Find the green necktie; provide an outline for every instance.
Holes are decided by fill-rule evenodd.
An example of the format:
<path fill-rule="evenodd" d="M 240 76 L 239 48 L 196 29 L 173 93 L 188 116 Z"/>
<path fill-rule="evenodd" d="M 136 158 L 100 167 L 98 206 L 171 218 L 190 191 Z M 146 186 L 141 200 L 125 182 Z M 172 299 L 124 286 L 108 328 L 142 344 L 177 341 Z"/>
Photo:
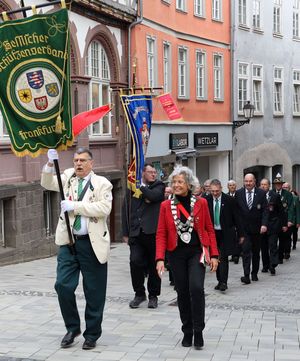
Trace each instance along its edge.
<path fill-rule="evenodd" d="M 73 227 L 73 229 L 77 231 L 80 230 L 81 226 L 81 216 L 79 215 L 77 215 L 74 222 Z M 81 177 L 78 181 L 78 198 L 79 198 L 83 188 L 83 183 L 84 179 L 82 178 Z"/>
<path fill-rule="evenodd" d="M 215 199 L 214 217 L 214 222 L 215 226 L 219 226 L 220 224 L 220 210 L 219 199 Z"/>

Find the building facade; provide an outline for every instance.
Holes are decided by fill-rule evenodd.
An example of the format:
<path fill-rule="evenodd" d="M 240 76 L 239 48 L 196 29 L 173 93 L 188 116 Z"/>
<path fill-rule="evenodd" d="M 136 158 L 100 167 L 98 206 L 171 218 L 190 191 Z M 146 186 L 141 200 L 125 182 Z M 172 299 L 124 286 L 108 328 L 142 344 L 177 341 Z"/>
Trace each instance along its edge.
<path fill-rule="evenodd" d="M 300 190 L 300 169 L 299 162 L 300 144 L 298 140 L 298 136 L 300 129 L 300 39 L 300 1 L 264 0 L 237 0 L 232 2 L 232 60 L 233 120 L 241 119 L 243 105 L 249 100 L 255 107 L 254 117 L 249 124 L 235 129 L 233 141 L 233 175 L 241 186 L 243 175 L 248 172 L 253 172 L 259 180 L 264 177 L 274 179 L 277 173 L 281 174 L 284 180 L 292 184 L 294 188 Z"/>
<path fill-rule="evenodd" d="M 193 169 L 201 182 L 208 178 L 219 178 L 224 182 L 228 181 L 230 158 L 232 144 L 230 76 L 230 2 L 218 0 L 153 0 L 141 2 L 139 22 L 132 28 L 131 49 L 131 68 L 135 75 L 134 79 L 138 85 L 149 87 L 164 87 L 160 93 L 169 92 L 176 103 L 183 119 L 179 121 L 169 121 L 158 101 L 154 99 L 153 120 L 150 140 L 147 152 L 147 160 L 152 161 L 161 174 L 168 175 L 176 162 L 187 165 Z"/>
<path fill-rule="evenodd" d="M 69 13 L 71 52 L 71 83 L 73 115 L 109 103 L 114 103 L 112 112 L 91 126 L 76 138 L 73 146 L 68 151 L 60 152 L 60 170 L 72 167 L 72 160 L 75 149 L 80 146 L 89 147 L 94 156 L 94 169 L 96 173 L 107 177 L 113 183 L 113 207 L 110 219 L 111 240 L 121 240 L 120 216 L 125 175 L 124 168 L 125 131 L 124 120 L 121 113 L 118 93 L 110 90 L 127 86 L 128 52 L 128 27 L 136 20 L 137 8 L 136 0 L 119 0 L 89 1 L 81 1 L 72 1 Z M 0 160 L 1 164 L 0 185 L 0 260 L 1 264 L 32 259 L 53 254 L 57 251 L 54 245 L 54 234 L 59 212 L 59 194 L 43 190 L 40 185 L 40 173 L 47 160 L 46 155 L 35 158 L 26 157 L 20 158 L 15 157 L 10 148 L 10 143 L 3 120 L 0 114 Z M 13 0 L 0 0 L 0 12 L 18 9 L 20 4 Z M 60 8 L 52 5 L 39 10 L 44 13 L 50 12 Z M 24 6 L 36 5 L 46 2 L 26 0 Z M 14 18 L 22 18 L 22 13 L 10 15 Z M 27 11 L 27 16 L 31 16 L 31 11 Z"/>

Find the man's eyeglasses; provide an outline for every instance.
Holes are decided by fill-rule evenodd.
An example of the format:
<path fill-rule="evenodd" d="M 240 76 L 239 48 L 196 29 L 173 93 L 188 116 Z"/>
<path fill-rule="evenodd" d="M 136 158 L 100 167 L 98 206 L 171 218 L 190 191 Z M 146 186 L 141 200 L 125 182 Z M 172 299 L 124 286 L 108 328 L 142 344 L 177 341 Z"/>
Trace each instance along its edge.
<path fill-rule="evenodd" d="M 75 163 L 82 162 L 80 163 L 85 163 L 90 160 L 92 159 L 90 158 L 86 159 L 82 158 L 76 158 L 78 159 L 73 159 L 73 162 Z"/>
<path fill-rule="evenodd" d="M 157 171 L 146 171 L 146 173 L 151 174 L 157 174 Z"/>

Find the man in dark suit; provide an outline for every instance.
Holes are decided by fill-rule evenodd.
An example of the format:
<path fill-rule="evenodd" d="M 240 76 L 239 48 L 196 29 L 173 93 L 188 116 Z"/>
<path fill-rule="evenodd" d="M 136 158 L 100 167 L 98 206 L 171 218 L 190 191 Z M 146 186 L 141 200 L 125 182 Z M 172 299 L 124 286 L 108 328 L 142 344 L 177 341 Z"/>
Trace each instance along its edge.
<path fill-rule="evenodd" d="M 220 263 L 216 273 L 218 283 L 215 289 L 217 290 L 224 291 L 228 288 L 227 286 L 229 265 L 228 260 L 228 256 L 231 255 L 236 248 L 236 230 L 241 241 L 244 241 L 243 234 L 242 225 L 237 212 L 236 200 L 222 192 L 222 187 L 221 182 L 217 179 L 213 179 L 211 182 L 211 186 L 210 195 L 207 196 L 207 200 L 212 221 L 215 231 L 219 253 L 220 254 L 219 259 Z"/>
<path fill-rule="evenodd" d="M 123 239 L 130 247 L 130 266 L 132 285 L 135 293 L 135 297 L 129 304 L 130 308 L 138 308 L 140 304 L 146 300 L 146 296 L 144 284 L 145 280 L 145 271 L 148 272 L 148 277 L 147 286 L 149 297 L 148 308 L 157 308 L 158 298 L 161 288 L 161 280 L 156 271 L 155 254 L 156 250 L 155 241 L 156 232 L 159 213 L 161 203 L 164 199 L 164 194 L 165 186 L 161 181 L 156 179 L 157 173 L 154 167 L 150 164 L 145 164 L 142 175 L 141 196 L 137 198 L 128 190 L 122 210 L 122 219 Z"/>
<path fill-rule="evenodd" d="M 245 233 L 245 240 L 241 243 L 244 275 L 241 279 L 241 282 L 245 284 L 251 284 L 250 278 L 251 260 L 252 262 L 252 268 L 251 275 L 252 281 L 258 281 L 257 275 L 259 268 L 261 235 L 267 232 L 268 216 L 267 202 L 265 192 L 255 186 L 256 182 L 254 175 L 250 173 L 245 175 L 244 180 L 244 187 L 238 190 L 237 191 L 235 197 L 237 202 L 239 214 L 240 215 Z"/>
<path fill-rule="evenodd" d="M 267 205 L 269 212 L 268 228 L 267 232 L 262 235 L 261 243 L 261 247 L 262 261 L 263 265 L 262 272 L 267 273 L 269 270 L 272 276 L 276 274 L 275 268 L 278 266 L 278 232 L 287 230 L 287 217 L 285 212 L 279 194 L 270 189 L 271 184 L 269 179 L 265 178 L 260 181 L 260 188 L 266 192 Z"/>
<path fill-rule="evenodd" d="M 230 260 L 230 262 L 234 262 L 236 264 L 240 263 L 239 262 L 240 252 L 241 254 L 240 246 L 237 241 L 236 243 L 235 241 L 236 246 L 232 254 L 232 256 Z M 237 188 L 237 186 L 236 182 L 232 179 L 230 179 L 227 184 L 228 193 L 227 194 L 232 197 L 235 197 L 235 193 Z"/>

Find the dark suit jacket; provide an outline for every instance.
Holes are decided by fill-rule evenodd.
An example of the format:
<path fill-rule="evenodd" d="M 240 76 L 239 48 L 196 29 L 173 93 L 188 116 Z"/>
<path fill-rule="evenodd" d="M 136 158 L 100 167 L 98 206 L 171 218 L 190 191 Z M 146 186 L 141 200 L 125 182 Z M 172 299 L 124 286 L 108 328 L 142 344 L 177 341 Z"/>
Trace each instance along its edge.
<path fill-rule="evenodd" d="M 254 187 L 254 194 L 252 208 L 249 210 L 247 203 L 246 194 L 246 189 L 243 187 L 236 191 L 235 200 L 236 198 L 239 214 L 241 218 L 244 230 L 245 230 L 246 234 L 259 234 L 261 225 L 268 226 L 269 212 L 267 206 L 266 193 L 261 189 Z"/>
<path fill-rule="evenodd" d="M 244 233 L 242 223 L 238 214 L 236 200 L 232 197 L 223 193 L 221 194 L 220 215 L 220 224 L 222 231 L 222 242 L 218 246 L 222 255 L 231 255 L 235 250 L 237 245 L 237 241 L 236 232 L 238 233 L 238 237 L 244 236 Z M 214 225 L 213 195 L 209 195 L 207 199 L 211 218 Z"/>
<path fill-rule="evenodd" d="M 287 226 L 287 212 L 285 212 L 281 199 L 280 195 L 275 192 L 276 191 L 270 190 L 269 193 L 269 200 L 267 201 L 268 205 L 269 214 L 268 229 L 267 233 L 270 234 L 276 234 L 280 232 L 283 226 Z"/>
<path fill-rule="evenodd" d="M 123 236 L 132 237 L 137 237 L 140 233 L 141 229 L 146 234 L 155 234 L 156 232 L 161 201 L 164 201 L 164 192 L 165 186 L 161 181 L 157 180 L 150 185 L 140 187 L 142 194 L 140 198 L 133 197 L 130 191 L 128 189 L 122 208 L 122 228 Z"/>

